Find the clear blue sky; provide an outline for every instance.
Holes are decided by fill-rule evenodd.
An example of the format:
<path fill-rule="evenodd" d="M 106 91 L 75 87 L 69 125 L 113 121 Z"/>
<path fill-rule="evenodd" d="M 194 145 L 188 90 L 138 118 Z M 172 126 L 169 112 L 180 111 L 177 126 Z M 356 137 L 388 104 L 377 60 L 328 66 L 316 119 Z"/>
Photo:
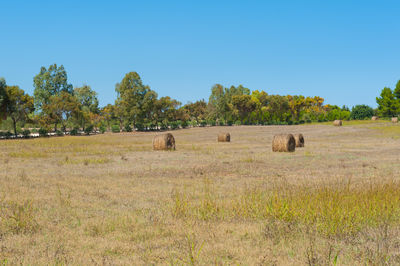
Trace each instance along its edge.
<path fill-rule="evenodd" d="M 114 102 L 116 95 L 114 88 L 127 72 L 137 71 L 145 82 L 161 96 L 169 95 L 184 103 L 204 98 L 208 100 L 212 84 L 220 83 L 226 86 L 243 84 L 252 90 L 262 89 L 271 94 L 300 94 L 308 96 L 318 95 L 325 98 L 326 103 L 351 106 L 363 103 L 376 106 L 375 98 L 385 85 L 393 88 L 400 75 L 400 1 L 337 0 L 333 1 L 233 1 L 189 1 L 12 1 L 0 1 L 0 75 L 6 78 L 8 84 L 16 85 L 33 94 L 33 76 L 39 72 L 41 66 L 48 66 L 54 63 L 63 64 L 68 72 L 69 80 L 74 86 L 89 85 L 98 92 L 101 105 Z"/>

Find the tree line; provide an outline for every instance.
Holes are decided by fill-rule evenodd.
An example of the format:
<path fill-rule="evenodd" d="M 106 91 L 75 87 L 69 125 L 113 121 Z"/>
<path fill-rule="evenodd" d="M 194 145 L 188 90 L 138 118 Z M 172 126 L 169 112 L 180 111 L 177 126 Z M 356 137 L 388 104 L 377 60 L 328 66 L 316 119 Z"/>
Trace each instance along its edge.
<path fill-rule="evenodd" d="M 24 90 L 14 85 L 7 85 L 4 78 L 0 78 L 0 114 L 2 123 L 1 128 L 7 130 L 11 129 L 15 135 L 22 134 L 27 136 L 30 132 L 26 128 L 40 128 L 38 133 L 47 134 L 50 130 L 61 135 L 66 133 L 73 134 L 83 131 L 88 134 L 94 131 L 104 132 L 108 130 L 115 132 L 138 130 L 161 130 L 183 128 L 190 126 L 223 125 L 239 124 L 244 125 L 271 125 L 276 124 L 285 125 L 329 121 L 340 119 L 344 120 L 353 119 L 367 119 L 374 115 L 387 116 L 394 116 L 400 114 L 400 80 L 393 91 L 385 87 L 382 91 L 381 96 L 376 99 L 379 107 L 375 110 L 366 105 L 358 105 L 350 109 L 345 106 L 341 107 L 334 105 L 324 104 L 324 99 L 318 96 L 308 97 L 301 95 L 271 95 L 262 90 L 251 90 L 241 85 L 228 87 L 219 84 L 213 85 L 208 102 L 200 100 L 182 105 L 182 103 L 168 96 L 161 97 L 149 86 L 144 84 L 138 73 L 134 72 L 127 73 L 123 79 L 115 87 L 117 98 L 115 103 L 100 107 L 96 92 L 89 85 L 74 88 L 68 81 L 67 73 L 63 66 L 54 64 L 47 67 L 41 67 L 40 72 L 33 77 L 34 92 L 32 96 L 27 94 Z"/>

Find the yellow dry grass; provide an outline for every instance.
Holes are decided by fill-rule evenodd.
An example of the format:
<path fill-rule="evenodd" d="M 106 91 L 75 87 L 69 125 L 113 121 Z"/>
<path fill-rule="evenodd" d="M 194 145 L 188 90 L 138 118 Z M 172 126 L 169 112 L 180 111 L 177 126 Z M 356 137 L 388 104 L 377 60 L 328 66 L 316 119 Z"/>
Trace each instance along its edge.
<path fill-rule="evenodd" d="M 398 154 L 398 125 L 379 121 L 347 124 L 343 128 L 321 125 L 248 127 L 244 126 L 187 129 L 173 132 L 177 148 L 175 152 L 152 152 L 153 133 L 107 134 L 88 137 L 72 137 L 0 141 L 0 264 L 46 265 L 51 264 L 85 265 L 89 264 L 138 265 L 160 264 L 221 265 L 237 264 L 242 265 L 372 265 L 399 264 L 400 214 L 400 174 Z M 282 131 L 301 132 L 307 137 L 307 146 L 292 153 L 273 153 L 271 149 L 272 137 Z M 215 137 L 223 129 L 235 135 L 235 141 L 228 145 L 215 145 Z"/>

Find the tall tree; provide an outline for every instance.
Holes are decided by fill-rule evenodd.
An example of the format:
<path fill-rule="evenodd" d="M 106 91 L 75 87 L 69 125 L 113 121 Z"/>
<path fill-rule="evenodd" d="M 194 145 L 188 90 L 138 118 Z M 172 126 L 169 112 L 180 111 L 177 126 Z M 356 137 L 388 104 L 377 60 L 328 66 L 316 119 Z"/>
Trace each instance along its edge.
<path fill-rule="evenodd" d="M 395 89 L 394 90 L 394 94 L 398 101 L 399 100 L 400 102 L 400 80 L 399 80 L 396 85 Z"/>
<path fill-rule="evenodd" d="M 390 116 L 390 117 L 398 115 L 400 111 L 400 102 L 395 97 L 395 95 L 391 89 L 387 87 L 385 87 L 382 91 L 380 97 L 375 98 L 378 105 L 378 114 L 381 116 Z"/>
<path fill-rule="evenodd" d="M 49 103 L 50 96 L 57 95 L 62 91 L 71 94 L 73 93 L 73 89 L 72 85 L 68 83 L 67 77 L 67 73 L 62 65 L 59 67 L 55 64 L 49 66 L 49 68 L 42 67 L 39 73 L 34 78 L 34 83 L 35 91 L 34 89 L 35 105 L 37 111 L 41 110 L 42 106 Z"/>
<path fill-rule="evenodd" d="M 249 116 L 252 111 L 256 110 L 257 105 L 250 95 L 236 95 L 232 97 L 232 103 L 240 118 L 242 125 L 243 123 L 245 118 Z"/>
<path fill-rule="evenodd" d="M 63 91 L 60 94 L 54 95 L 49 98 L 48 103 L 42 106 L 44 113 L 48 119 L 43 121 L 53 122 L 55 126 L 54 130 L 57 131 L 57 124 L 61 123 L 62 128 L 65 132 L 66 128 L 66 122 L 72 117 L 78 120 L 80 115 L 84 115 L 81 111 L 80 104 L 75 96 L 67 92 Z"/>
<path fill-rule="evenodd" d="M 0 125 L 3 119 L 4 120 L 5 120 L 7 116 L 6 109 L 7 100 L 6 89 L 6 82 L 4 78 L 0 78 Z"/>
<path fill-rule="evenodd" d="M 34 99 L 17 86 L 6 86 L 5 93 L 7 98 L 6 111 L 7 116 L 9 116 L 13 122 L 13 127 L 15 136 L 17 136 L 17 130 L 16 126 L 18 121 L 25 120 L 28 116 L 28 115 L 34 111 Z"/>
<path fill-rule="evenodd" d="M 93 125 L 98 120 L 98 116 L 97 116 L 100 112 L 99 107 L 99 103 L 96 92 L 92 90 L 90 86 L 85 85 L 83 86 L 74 88 L 74 95 L 79 103 L 81 114 L 80 112 L 78 124 L 85 130 L 86 125 L 89 124 Z"/>
<path fill-rule="evenodd" d="M 121 114 L 126 121 L 135 125 L 137 123 L 144 123 L 145 118 L 149 116 L 148 112 L 148 108 L 145 108 L 145 105 L 148 104 L 147 100 L 155 97 L 149 97 L 148 93 L 154 95 L 149 86 L 144 85 L 138 73 L 134 72 L 131 72 L 126 74 L 122 81 L 116 85 L 116 92 L 118 93 L 118 97 L 116 101 L 116 105 L 120 110 Z"/>
<path fill-rule="evenodd" d="M 196 120 L 197 124 L 198 122 L 205 119 L 207 114 L 207 104 L 204 100 L 200 100 L 193 103 L 189 103 L 183 106 L 183 109 L 185 113 L 189 116 L 189 119 L 193 119 Z"/>
<path fill-rule="evenodd" d="M 82 108 L 86 109 L 85 111 L 94 113 L 98 114 L 100 110 L 99 109 L 99 102 L 97 96 L 97 92 L 91 89 L 91 87 L 87 85 L 83 85 L 85 86 L 74 88 L 74 94 L 77 98 L 82 107 Z"/>

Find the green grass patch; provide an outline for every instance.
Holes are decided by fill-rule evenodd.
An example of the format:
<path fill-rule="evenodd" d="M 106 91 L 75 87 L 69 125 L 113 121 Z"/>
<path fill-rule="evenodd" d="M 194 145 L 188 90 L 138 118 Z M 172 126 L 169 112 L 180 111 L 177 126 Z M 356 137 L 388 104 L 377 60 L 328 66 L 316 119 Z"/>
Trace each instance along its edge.
<path fill-rule="evenodd" d="M 227 199 L 215 194 L 212 189 L 206 187 L 203 194 L 199 196 L 185 192 L 178 192 L 173 196 L 172 211 L 173 216 L 203 220 L 262 220 L 271 219 L 314 228 L 318 232 L 326 236 L 337 235 L 353 235 L 368 227 L 377 227 L 385 224 L 400 223 L 400 184 L 395 183 L 387 184 L 372 184 L 366 187 L 352 188 L 345 186 L 334 187 L 330 186 L 322 186 L 316 189 L 301 187 L 284 190 L 275 190 L 271 191 L 257 188 L 235 193 L 235 198 Z"/>

